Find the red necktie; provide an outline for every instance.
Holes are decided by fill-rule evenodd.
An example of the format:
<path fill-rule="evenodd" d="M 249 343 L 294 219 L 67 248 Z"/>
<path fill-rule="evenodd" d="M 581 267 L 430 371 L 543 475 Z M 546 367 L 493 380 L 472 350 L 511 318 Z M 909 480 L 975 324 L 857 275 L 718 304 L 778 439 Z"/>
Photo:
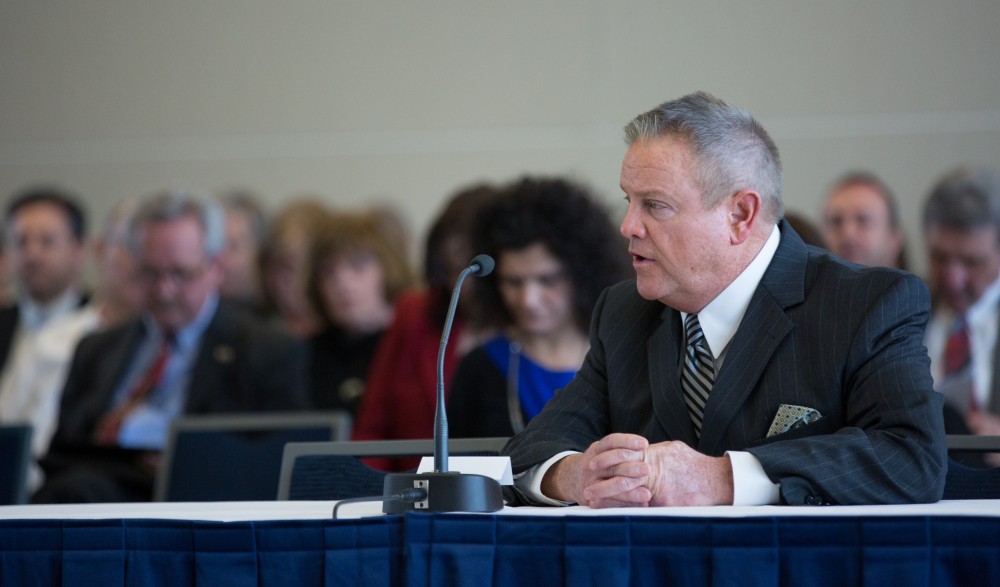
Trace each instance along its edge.
<path fill-rule="evenodd" d="M 95 434 L 96 441 L 100 444 L 107 445 L 117 444 L 118 435 L 124 419 L 137 407 L 146 400 L 149 394 L 155 390 L 161 382 L 170 356 L 170 345 L 166 340 L 162 340 L 157 351 L 157 355 L 149 369 L 138 380 L 129 391 L 125 401 L 119 406 L 103 416 L 98 424 Z"/>
<path fill-rule="evenodd" d="M 944 375 L 950 376 L 963 370 L 971 362 L 971 348 L 967 323 L 963 315 L 956 317 L 946 344 L 944 359 Z"/>

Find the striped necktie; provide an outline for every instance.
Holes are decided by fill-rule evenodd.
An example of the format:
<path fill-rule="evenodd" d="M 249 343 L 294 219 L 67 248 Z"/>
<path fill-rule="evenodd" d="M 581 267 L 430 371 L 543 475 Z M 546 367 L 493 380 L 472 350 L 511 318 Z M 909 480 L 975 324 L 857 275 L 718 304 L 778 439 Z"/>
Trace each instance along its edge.
<path fill-rule="evenodd" d="M 705 406 L 715 379 L 715 373 L 713 356 L 705 340 L 705 338 L 696 314 L 688 314 L 685 320 L 685 338 L 687 342 L 681 381 L 685 402 L 688 407 L 690 416 L 694 425 L 696 437 L 700 438 Z"/>

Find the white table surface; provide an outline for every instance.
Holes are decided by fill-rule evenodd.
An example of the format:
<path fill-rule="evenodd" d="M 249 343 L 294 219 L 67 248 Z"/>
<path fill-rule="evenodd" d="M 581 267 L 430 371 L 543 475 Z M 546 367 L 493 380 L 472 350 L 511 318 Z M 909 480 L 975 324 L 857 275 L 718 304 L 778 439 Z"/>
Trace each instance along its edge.
<path fill-rule="evenodd" d="M 220 502 L 36 505 L 0 506 L 0 520 L 31 519 L 162 519 L 216 521 L 222 522 L 330 519 L 334 501 L 268 501 L 263 502 Z M 561 508 L 537 507 L 505 508 L 496 515 L 558 516 L 628 515 L 633 516 L 714 517 L 807 516 L 959 516 L 1000 517 L 1000 500 L 965 500 L 961 501 L 944 501 L 933 504 L 872 506 L 733 506 L 697 507 L 619 508 L 595 510 L 580 506 Z M 346 519 L 382 515 L 380 502 L 363 502 L 341 506 L 339 516 Z"/>

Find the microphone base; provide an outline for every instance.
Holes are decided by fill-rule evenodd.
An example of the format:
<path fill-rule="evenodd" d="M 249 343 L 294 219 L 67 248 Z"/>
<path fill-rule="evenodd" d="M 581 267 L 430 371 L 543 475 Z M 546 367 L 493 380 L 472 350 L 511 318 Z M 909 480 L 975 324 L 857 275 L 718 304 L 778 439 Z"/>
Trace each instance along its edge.
<path fill-rule="evenodd" d="M 403 513 L 410 511 L 449 512 L 493 512 L 503 509 L 501 485 L 494 479 L 482 475 L 453 472 L 415 473 L 388 474 L 384 479 L 383 500 L 404 491 L 415 488 L 424 488 L 427 492 L 427 498 L 421 502 L 409 503 L 395 500 L 383 502 L 383 512 L 388 514 Z"/>

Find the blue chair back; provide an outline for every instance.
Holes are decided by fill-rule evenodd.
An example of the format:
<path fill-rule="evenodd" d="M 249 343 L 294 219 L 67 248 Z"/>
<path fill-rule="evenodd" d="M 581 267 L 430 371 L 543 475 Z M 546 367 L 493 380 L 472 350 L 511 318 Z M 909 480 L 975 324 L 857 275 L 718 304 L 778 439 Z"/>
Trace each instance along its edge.
<path fill-rule="evenodd" d="M 155 497 L 156 501 L 249 501 L 272 500 L 276 499 L 283 449 L 288 442 L 326 441 L 350 438 L 350 416 L 345 412 L 322 413 L 266 414 L 239 414 L 219 416 L 188 416 L 177 420 L 173 423 L 157 479 Z"/>
<path fill-rule="evenodd" d="M 27 474 L 29 465 L 31 461 L 31 447 L 32 429 L 30 425 L 5 425 L 0 427 L 0 505 L 11 505 L 27 503 Z"/>

